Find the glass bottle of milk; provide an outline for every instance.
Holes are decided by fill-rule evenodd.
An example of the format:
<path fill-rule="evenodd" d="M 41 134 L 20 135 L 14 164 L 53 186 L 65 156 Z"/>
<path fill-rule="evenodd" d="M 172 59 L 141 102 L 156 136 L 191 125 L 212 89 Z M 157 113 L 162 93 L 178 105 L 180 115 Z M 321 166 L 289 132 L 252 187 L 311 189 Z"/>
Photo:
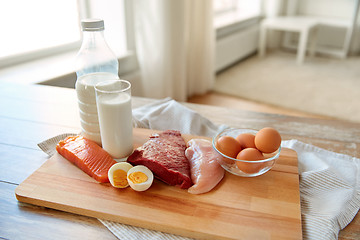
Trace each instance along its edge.
<path fill-rule="evenodd" d="M 83 38 L 81 47 L 77 55 L 75 64 L 77 77 L 75 88 L 77 93 L 81 126 L 82 134 L 83 136 L 96 142 L 101 146 L 101 139 L 96 102 L 95 89 L 96 84 L 102 81 L 112 79 L 119 79 L 118 74 L 118 62 L 117 58 L 108 45 L 104 37 L 104 21 L 100 19 L 83 19 L 81 23 Z"/>

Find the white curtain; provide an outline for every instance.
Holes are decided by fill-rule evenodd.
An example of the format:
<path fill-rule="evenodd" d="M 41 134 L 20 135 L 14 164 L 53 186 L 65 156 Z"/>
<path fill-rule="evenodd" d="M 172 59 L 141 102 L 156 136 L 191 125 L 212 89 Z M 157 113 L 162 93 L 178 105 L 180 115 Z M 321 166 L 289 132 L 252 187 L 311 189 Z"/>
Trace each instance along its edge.
<path fill-rule="evenodd" d="M 170 97 L 179 101 L 186 101 L 188 96 L 204 93 L 212 88 L 215 70 L 214 69 L 215 37 L 213 25 L 212 1 L 207 0 L 136 0 L 134 5 L 136 49 L 141 72 L 144 95 L 146 97 L 159 98 Z"/>

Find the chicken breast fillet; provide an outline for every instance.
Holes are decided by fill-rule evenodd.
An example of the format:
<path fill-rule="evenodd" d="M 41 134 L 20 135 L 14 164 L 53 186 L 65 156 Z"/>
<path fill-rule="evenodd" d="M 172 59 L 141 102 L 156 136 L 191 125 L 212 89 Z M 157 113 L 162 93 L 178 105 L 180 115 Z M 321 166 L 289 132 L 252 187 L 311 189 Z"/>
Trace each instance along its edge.
<path fill-rule="evenodd" d="M 211 142 L 209 140 L 201 139 L 193 139 L 188 142 L 188 147 L 185 152 L 186 157 L 189 161 L 190 165 L 191 178 L 194 185 L 188 189 L 188 192 L 192 194 L 200 194 L 208 192 L 214 188 L 222 179 L 224 175 L 225 171 L 219 164 L 217 159 L 222 157 L 213 149 Z"/>

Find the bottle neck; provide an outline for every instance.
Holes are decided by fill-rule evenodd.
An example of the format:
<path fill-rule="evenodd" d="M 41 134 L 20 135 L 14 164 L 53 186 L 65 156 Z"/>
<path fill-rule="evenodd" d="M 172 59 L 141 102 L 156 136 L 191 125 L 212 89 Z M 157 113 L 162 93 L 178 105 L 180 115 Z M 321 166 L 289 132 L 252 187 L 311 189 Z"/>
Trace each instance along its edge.
<path fill-rule="evenodd" d="M 83 39 L 83 43 L 99 42 L 100 41 L 105 42 L 104 33 L 103 29 L 98 31 L 83 31 L 83 36 L 82 34 Z"/>
<path fill-rule="evenodd" d="M 77 60 L 76 64 L 77 74 L 78 77 L 86 74 L 98 72 L 102 72 L 111 73 L 118 76 L 118 61 L 116 56 L 108 45 L 104 37 L 104 31 L 83 31 L 83 38 L 81 47 L 77 55 Z"/>

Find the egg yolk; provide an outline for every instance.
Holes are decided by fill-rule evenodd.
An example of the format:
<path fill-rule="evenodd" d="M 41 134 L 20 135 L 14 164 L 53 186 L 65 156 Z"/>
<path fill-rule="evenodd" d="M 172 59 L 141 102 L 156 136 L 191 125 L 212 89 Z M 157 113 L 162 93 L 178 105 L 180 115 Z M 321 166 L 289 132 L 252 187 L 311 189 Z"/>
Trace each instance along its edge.
<path fill-rule="evenodd" d="M 127 179 L 127 174 L 124 170 L 120 169 L 118 169 L 114 171 L 113 175 L 113 179 L 114 185 L 115 187 L 124 188 L 128 186 L 129 185 Z"/>
<path fill-rule="evenodd" d="M 147 175 L 145 173 L 141 172 L 134 172 L 129 175 L 129 179 L 135 184 L 139 184 L 147 181 L 148 179 Z"/>

